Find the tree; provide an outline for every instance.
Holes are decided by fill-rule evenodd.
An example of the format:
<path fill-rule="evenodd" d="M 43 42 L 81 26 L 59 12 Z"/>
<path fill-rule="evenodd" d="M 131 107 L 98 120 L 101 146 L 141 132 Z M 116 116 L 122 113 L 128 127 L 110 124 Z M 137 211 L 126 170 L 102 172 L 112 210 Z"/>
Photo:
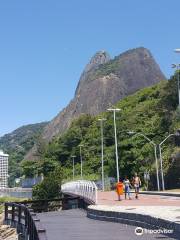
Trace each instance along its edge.
<path fill-rule="evenodd" d="M 22 170 L 22 175 L 24 175 L 26 177 L 30 177 L 30 178 L 35 176 L 36 173 L 37 175 L 38 167 L 38 163 L 36 161 L 24 160 L 24 162 L 23 160 L 21 164 Z"/>
<path fill-rule="evenodd" d="M 59 198 L 61 194 L 60 192 L 61 188 L 61 183 L 63 176 L 63 172 L 61 167 L 57 167 L 54 171 L 49 173 L 47 177 L 45 177 L 43 181 L 35 186 L 33 188 L 33 198 L 34 200 L 43 199 L 48 199 Z"/>

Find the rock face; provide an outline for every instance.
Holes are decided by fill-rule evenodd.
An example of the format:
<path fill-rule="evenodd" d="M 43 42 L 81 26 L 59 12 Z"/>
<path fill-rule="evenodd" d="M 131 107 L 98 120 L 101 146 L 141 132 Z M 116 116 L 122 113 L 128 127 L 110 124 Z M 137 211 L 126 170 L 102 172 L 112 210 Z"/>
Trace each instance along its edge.
<path fill-rule="evenodd" d="M 162 80 L 166 79 L 150 52 L 150 51 L 145 48 L 141 47 L 135 49 L 129 50 L 112 59 L 111 60 L 109 54 L 104 51 L 97 52 L 87 65 L 80 78 L 75 94 L 74 99 L 70 102 L 68 106 L 61 111 L 44 129 L 42 137 L 46 142 L 50 141 L 53 137 L 63 133 L 70 125 L 73 119 L 84 113 L 95 115 L 106 110 L 110 106 L 114 104 L 118 101 L 142 88 L 155 84 Z M 33 150 L 27 157 L 28 159 L 32 154 Z"/>

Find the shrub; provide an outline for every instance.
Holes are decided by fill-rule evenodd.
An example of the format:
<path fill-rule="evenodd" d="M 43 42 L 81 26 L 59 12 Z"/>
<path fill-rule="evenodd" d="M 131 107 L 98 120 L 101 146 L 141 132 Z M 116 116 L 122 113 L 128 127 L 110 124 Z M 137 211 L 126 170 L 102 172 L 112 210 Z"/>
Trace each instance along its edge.
<path fill-rule="evenodd" d="M 50 172 L 48 176 L 44 178 L 44 180 L 40 183 L 33 187 L 33 193 L 32 191 L 33 199 L 35 200 L 42 199 L 46 199 L 59 198 L 61 193 L 60 194 L 61 186 L 61 182 L 63 177 L 62 175 L 62 171 L 61 167 L 57 167 L 53 172 Z"/>

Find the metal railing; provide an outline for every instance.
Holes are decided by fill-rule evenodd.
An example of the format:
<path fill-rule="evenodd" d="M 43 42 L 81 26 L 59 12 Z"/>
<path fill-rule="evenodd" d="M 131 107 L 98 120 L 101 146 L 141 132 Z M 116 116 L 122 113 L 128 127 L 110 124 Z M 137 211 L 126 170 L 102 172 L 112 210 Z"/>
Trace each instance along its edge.
<path fill-rule="evenodd" d="M 5 216 L 4 223 L 16 228 L 18 233 L 19 237 L 18 239 L 39 240 L 47 240 L 46 233 L 45 229 L 43 229 L 39 221 L 39 219 L 37 219 L 35 214 L 30 211 L 27 207 L 21 204 L 13 203 L 5 203 Z"/>
<path fill-rule="evenodd" d="M 97 188 L 96 184 L 92 181 L 83 180 L 80 180 L 76 181 L 68 182 L 62 185 L 61 188 L 62 193 L 67 194 L 74 196 L 78 196 L 83 198 L 83 199 L 89 203 L 93 204 L 97 204 Z"/>
<path fill-rule="evenodd" d="M 47 240 L 46 231 L 41 224 L 40 220 L 36 214 L 36 212 L 45 212 L 61 210 L 65 210 L 73 208 L 83 208 L 86 206 L 83 200 L 78 197 L 65 197 L 67 198 L 52 199 L 48 199 L 24 201 L 19 203 L 15 202 L 7 202 L 4 204 L 5 208 L 4 215 L 4 223 L 13 227 L 17 229 L 17 234 L 18 232 L 19 238 L 17 239 L 30 240 Z"/>
<path fill-rule="evenodd" d="M 52 211 L 56 211 L 68 209 L 75 208 L 80 208 L 82 207 L 81 204 L 79 197 L 66 197 L 66 198 L 48 199 L 47 199 L 29 200 L 21 202 L 21 203 L 29 209 L 33 210 L 34 213 L 48 212 Z"/>

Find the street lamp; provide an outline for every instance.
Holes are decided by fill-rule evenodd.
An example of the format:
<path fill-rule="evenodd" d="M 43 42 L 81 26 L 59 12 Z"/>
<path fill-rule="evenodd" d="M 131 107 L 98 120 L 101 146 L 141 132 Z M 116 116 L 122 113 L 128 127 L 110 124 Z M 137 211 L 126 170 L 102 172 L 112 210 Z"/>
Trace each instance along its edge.
<path fill-rule="evenodd" d="M 179 107 L 180 109 L 180 83 L 179 70 L 180 64 L 172 64 L 172 66 L 174 69 L 175 67 L 178 72 L 178 93 Z M 180 48 L 177 48 L 175 49 L 174 50 L 175 53 L 180 53 Z"/>
<path fill-rule="evenodd" d="M 118 112 L 122 110 L 118 108 L 110 108 L 106 110 L 112 112 L 113 112 L 114 120 L 114 129 L 115 143 L 115 147 L 116 159 L 116 163 L 117 177 L 117 182 L 119 182 L 119 165 L 118 154 L 117 141 L 117 137 L 116 122 L 116 112 Z"/>
<path fill-rule="evenodd" d="M 102 170 L 102 191 L 104 191 L 104 148 L 103 133 L 103 122 L 107 120 L 105 118 L 101 118 L 97 120 L 100 121 L 101 131 L 101 156 Z"/>
<path fill-rule="evenodd" d="M 175 54 L 176 53 L 180 53 L 180 48 L 176 48 L 178 49 L 174 49 Z"/>
<path fill-rule="evenodd" d="M 179 109 L 180 107 L 180 75 L 179 77 L 180 64 L 172 64 L 172 68 L 176 68 L 176 69 L 178 76 L 178 99 Z"/>
<path fill-rule="evenodd" d="M 72 155 L 74 156 L 71 156 L 73 163 L 73 179 L 74 181 L 75 171 L 74 164 L 74 160 L 76 156 Z"/>
<path fill-rule="evenodd" d="M 133 135 L 131 134 L 134 134 L 134 138 L 136 136 L 141 136 L 145 138 L 149 143 L 153 145 L 154 149 L 155 160 L 156 166 L 156 171 L 157 183 L 157 187 L 158 191 L 160 191 L 159 178 L 158 162 L 157 153 L 157 145 L 150 139 L 145 135 L 142 133 L 137 133 L 133 131 L 130 131 L 126 133 Z"/>
<path fill-rule="evenodd" d="M 82 147 L 85 146 L 81 144 L 79 145 L 80 149 L 80 154 L 81 168 L 81 180 L 83 176 L 83 172 L 82 161 Z"/>
<path fill-rule="evenodd" d="M 165 189 L 164 178 L 163 167 L 162 161 L 163 162 L 162 156 L 162 152 L 161 147 L 164 142 L 170 137 L 176 135 L 174 134 L 169 134 L 159 145 L 159 150 L 160 158 L 160 162 L 161 174 L 162 182 L 162 186 L 163 192 Z"/>

